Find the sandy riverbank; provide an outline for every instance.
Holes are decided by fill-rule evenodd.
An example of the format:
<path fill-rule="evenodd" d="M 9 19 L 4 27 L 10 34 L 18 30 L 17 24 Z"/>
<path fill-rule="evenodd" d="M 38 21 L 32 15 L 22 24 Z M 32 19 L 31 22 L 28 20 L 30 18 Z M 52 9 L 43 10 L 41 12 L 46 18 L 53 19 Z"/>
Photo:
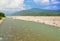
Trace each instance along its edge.
<path fill-rule="evenodd" d="M 4 18 L 0 20 L 0 25 L 2 23 L 5 18 Z"/>
<path fill-rule="evenodd" d="M 55 26 L 60 27 L 60 17 L 58 16 L 6 16 L 9 18 L 18 19 L 27 21 L 31 21 L 39 23 L 42 23 Z"/>

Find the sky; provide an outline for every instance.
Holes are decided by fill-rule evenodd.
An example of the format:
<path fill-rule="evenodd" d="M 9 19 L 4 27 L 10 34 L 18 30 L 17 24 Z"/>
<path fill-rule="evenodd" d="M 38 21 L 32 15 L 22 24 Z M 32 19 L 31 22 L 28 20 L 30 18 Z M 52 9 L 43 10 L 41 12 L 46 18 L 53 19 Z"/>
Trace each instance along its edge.
<path fill-rule="evenodd" d="M 25 2 L 25 6 L 32 8 L 37 8 L 46 9 L 55 10 L 60 9 L 60 0 L 25 0 L 24 4 Z"/>
<path fill-rule="evenodd" d="M 60 0 L 0 0 L 0 10 L 3 9 L 12 9 L 10 8 L 15 9 L 16 8 L 17 9 L 21 9 L 22 10 L 31 8 L 35 8 L 48 9 L 60 9 L 59 6 L 60 8 Z"/>
<path fill-rule="evenodd" d="M 12 12 L 16 11 L 27 10 L 27 9 L 36 8 L 45 9 L 52 10 L 56 10 L 60 9 L 60 0 L 0 0 L 0 11 L 14 11 Z"/>

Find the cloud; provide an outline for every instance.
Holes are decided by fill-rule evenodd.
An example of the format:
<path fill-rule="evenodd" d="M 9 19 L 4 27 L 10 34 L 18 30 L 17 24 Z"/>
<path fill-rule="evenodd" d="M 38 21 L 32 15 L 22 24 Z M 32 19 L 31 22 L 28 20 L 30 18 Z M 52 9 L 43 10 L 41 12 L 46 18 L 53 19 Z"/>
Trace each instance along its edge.
<path fill-rule="evenodd" d="M 40 5 L 44 4 L 42 5 L 49 5 L 49 0 L 34 0 L 35 3 Z"/>
<path fill-rule="evenodd" d="M 37 4 L 49 5 L 52 3 L 53 4 L 60 4 L 60 2 L 57 0 L 35 0 L 33 1 Z"/>
<path fill-rule="evenodd" d="M 60 7 L 56 5 L 59 4 L 60 4 L 60 1 L 58 0 L 34 0 L 35 3 L 41 7 L 43 8 L 41 9 L 48 9 L 55 10 L 60 9 L 57 7 Z"/>
<path fill-rule="evenodd" d="M 20 8 L 21 10 L 25 8 L 23 7 L 24 5 L 24 0 L 0 0 L 0 9 L 2 9 L 6 8 L 4 9 L 9 8 Z"/>
<path fill-rule="evenodd" d="M 44 4 L 45 3 L 49 3 L 49 0 L 43 0 L 40 2 Z"/>
<path fill-rule="evenodd" d="M 59 8 L 56 6 L 48 6 L 43 9 L 46 9 L 57 10 Z"/>
<path fill-rule="evenodd" d="M 27 0 L 28 1 L 30 1 L 25 4 L 24 2 L 25 0 L 0 0 L 0 10 L 5 9 L 16 9 L 23 10 L 31 8 L 40 7 L 38 8 L 43 7 L 41 8 L 45 7 L 46 9 L 51 8 L 57 8 L 56 6 L 52 6 L 50 5 L 59 4 L 60 2 L 56 0 L 51 0 L 51 2 L 48 0 Z M 35 2 L 33 3 L 32 1 L 33 1 Z M 27 5 L 28 4 L 30 5 Z M 35 5 L 34 6 L 34 4 L 35 4 Z"/>
<path fill-rule="evenodd" d="M 23 1 L 25 0 L 12 0 L 12 2 L 6 7 L 10 6 L 9 7 L 13 8 L 16 7 L 14 8 L 19 7 L 19 5 L 22 6 L 23 5 Z"/>
<path fill-rule="evenodd" d="M 8 0 L 0 0 L 0 8 L 4 7 L 10 2 Z"/>
<path fill-rule="evenodd" d="M 52 4 L 59 4 L 60 2 L 56 0 L 51 0 Z"/>

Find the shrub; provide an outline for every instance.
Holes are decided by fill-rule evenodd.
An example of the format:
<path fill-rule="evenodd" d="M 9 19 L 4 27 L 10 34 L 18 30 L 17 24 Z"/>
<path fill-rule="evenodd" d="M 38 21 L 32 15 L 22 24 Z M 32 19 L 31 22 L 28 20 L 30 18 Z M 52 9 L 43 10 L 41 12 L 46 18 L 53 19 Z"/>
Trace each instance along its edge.
<path fill-rule="evenodd" d="M 1 20 L 4 16 L 5 18 L 5 14 L 2 12 L 0 12 L 0 18 Z"/>

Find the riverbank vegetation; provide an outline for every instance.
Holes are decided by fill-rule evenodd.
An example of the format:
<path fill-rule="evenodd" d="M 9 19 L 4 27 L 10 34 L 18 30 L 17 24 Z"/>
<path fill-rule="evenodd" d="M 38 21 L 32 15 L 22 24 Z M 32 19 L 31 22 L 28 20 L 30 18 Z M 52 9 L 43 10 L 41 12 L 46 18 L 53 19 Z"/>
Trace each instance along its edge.
<path fill-rule="evenodd" d="M 0 21 L 4 16 L 5 18 L 5 14 L 2 12 L 0 12 Z"/>

